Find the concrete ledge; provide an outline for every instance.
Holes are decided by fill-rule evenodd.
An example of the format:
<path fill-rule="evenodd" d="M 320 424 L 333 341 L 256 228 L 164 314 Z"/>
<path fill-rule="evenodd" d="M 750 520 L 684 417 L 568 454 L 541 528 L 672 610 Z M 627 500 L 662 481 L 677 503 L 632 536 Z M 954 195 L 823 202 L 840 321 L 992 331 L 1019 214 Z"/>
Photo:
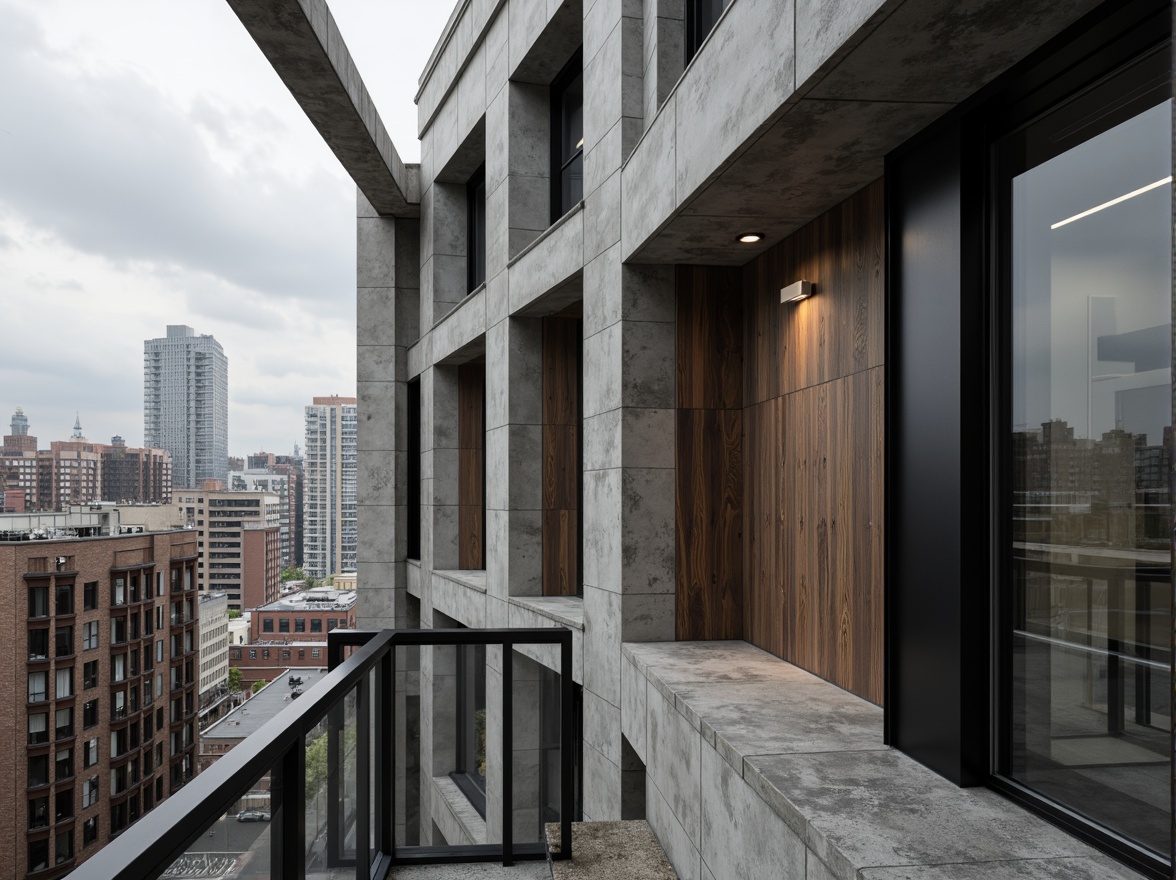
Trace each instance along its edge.
<path fill-rule="evenodd" d="M 622 651 L 622 730 L 647 767 L 647 816 L 681 877 L 789 876 L 823 880 L 901 880 L 1080 878 L 1084 880 L 1138 880 L 1141 876 L 987 789 L 961 789 L 882 743 L 882 709 L 743 642 L 624 643 Z"/>
<path fill-rule="evenodd" d="M 435 798 L 432 818 L 450 845 L 465 845 L 484 844 L 486 840 L 486 822 L 449 776 L 432 777 Z"/>
<path fill-rule="evenodd" d="M 582 597 L 513 597 L 509 600 L 510 604 L 527 609 L 539 615 L 547 618 L 559 624 L 582 632 L 584 627 L 583 601 Z"/>

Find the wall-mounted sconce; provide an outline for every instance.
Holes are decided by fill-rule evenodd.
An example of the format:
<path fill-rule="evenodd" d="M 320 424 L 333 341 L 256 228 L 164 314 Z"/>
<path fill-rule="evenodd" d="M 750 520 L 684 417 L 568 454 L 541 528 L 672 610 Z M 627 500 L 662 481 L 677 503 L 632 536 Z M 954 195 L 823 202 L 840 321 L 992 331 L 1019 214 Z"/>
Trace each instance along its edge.
<path fill-rule="evenodd" d="M 814 291 L 814 285 L 808 281 L 801 280 L 781 289 L 780 294 L 780 301 L 782 304 L 787 303 L 795 303 L 806 299 L 812 295 Z"/>
<path fill-rule="evenodd" d="M 764 234 L 759 232 L 748 232 L 742 234 L 737 237 L 738 242 L 746 244 L 758 243 L 760 241 L 764 238 Z"/>

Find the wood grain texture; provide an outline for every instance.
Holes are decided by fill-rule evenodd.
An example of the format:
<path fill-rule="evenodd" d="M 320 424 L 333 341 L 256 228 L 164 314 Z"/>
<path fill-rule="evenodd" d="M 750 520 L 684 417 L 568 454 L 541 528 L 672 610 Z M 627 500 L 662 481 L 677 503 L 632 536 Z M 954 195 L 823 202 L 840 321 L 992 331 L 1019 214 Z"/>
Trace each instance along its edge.
<path fill-rule="evenodd" d="M 483 569 L 485 565 L 485 500 L 484 496 L 485 442 L 485 369 L 484 364 L 465 364 L 458 367 L 458 530 L 458 564 L 460 569 Z"/>
<path fill-rule="evenodd" d="M 544 595 L 578 595 L 580 591 L 580 530 L 581 478 L 580 455 L 581 415 L 581 373 L 582 321 L 575 317 L 553 317 L 542 318 L 543 460 L 542 561 Z"/>
<path fill-rule="evenodd" d="M 883 695 L 883 419 L 884 405 L 883 324 L 884 235 L 883 188 L 879 180 L 744 267 L 744 530 L 744 629 L 747 640 L 878 704 Z M 780 305 L 779 289 L 801 278 L 816 283 L 816 295 L 798 305 Z"/>
<path fill-rule="evenodd" d="M 677 269 L 676 403 L 676 634 L 678 639 L 736 639 L 744 637 L 743 479 L 742 344 L 743 299 L 741 269 L 683 266 Z"/>

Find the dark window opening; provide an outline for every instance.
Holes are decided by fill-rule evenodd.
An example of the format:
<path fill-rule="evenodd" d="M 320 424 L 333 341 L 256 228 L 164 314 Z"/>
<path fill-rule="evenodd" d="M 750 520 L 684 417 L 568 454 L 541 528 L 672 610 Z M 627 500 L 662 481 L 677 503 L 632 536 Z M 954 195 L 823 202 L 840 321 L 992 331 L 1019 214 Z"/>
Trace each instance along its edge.
<path fill-rule="evenodd" d="M 420 518 L 421 514 L 420 465 L 421 448 L 420 439 L 421 397 L 420 380 L 416 378 L 407 382 L 407 505 L 408 509 L 407 524 L 407 557 L 411 559 L 420 559 Z"/>
<path fill-rule="evenodd" d="M 714 27 L 730 0 L 688 0 L 686 7 L 685 63 L 689 64 L 701 45 Z"/>
<path fill-rule="evenodd" d="M 484 164 L 472 175 L 467 184 L 467 292 L 472 292 L 486 281 L 486 199 L 485 168 Z"/>
<path fill-rule="evenodd" d="M 583 154 L 584 150 L 582 48 L 577 50 L 551 84 L 551 132 L 552 154 L 551 185 L 551 219 L 553 223 L 565 214 L 583 198 Z"/>

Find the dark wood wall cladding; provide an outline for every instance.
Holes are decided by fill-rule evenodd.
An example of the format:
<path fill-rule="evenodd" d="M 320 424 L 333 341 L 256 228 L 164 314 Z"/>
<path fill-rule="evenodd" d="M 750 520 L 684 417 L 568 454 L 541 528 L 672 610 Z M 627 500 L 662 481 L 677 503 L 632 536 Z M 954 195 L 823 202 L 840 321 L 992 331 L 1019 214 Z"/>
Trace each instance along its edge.
<path fill-rule="evenodd" d="M 485 530 L 485 367 L 480 362 L 458 366 L 458 444 L 459 448 L 458 507 L 458 564 L 460 569 L 483 569 L 485 565 L 484 540 Z"/>
<path fill-rule="evenodd" d="M 544 595 L 578 595 L 581 591 L 580 562 L 580 506 L 581 492 L 580 473 L 582 322 L 578 317 L 551 317 L 542 318 L 543 462 L 542 561 Z"/>
<path fill-rule="evenodd" d="M 883 697 L 883 616 L 884 210 L 882 181 L 875 182 L 744 267 L 744 499 L 745 639 L 878 704 Z M 779 304 L 779 289 L 801 279 L 815 283 L 815 296 L 798 304 Z"/>
<path fill-rule="evenodd" d="M 743 315 L 742 273 L 740 269 L 684 266 L 677 268 L 676 365 L 676 637 L 683 640 L 738 639 L 744 637 L 743 532 Z"/>

